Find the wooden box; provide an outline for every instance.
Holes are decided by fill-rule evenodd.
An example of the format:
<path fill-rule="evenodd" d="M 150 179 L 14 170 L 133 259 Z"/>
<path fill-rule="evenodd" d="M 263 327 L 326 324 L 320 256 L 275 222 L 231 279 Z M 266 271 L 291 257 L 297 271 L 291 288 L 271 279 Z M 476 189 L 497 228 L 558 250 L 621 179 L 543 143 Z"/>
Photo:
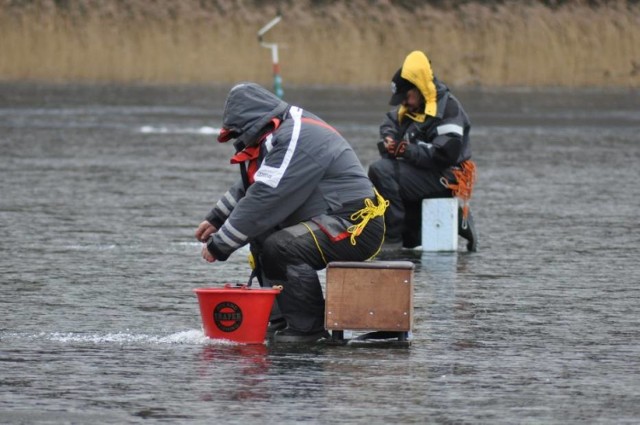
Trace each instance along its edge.
<path fill-rule="evenodd" d="M 413 278 L 414 264 L 408 261 L 374 261 L 370 262 L 332 262 L 328 264 L 326 275 L 326 292 L 325 327 L 329 330 L 411 331 L 413 322 Z"/>

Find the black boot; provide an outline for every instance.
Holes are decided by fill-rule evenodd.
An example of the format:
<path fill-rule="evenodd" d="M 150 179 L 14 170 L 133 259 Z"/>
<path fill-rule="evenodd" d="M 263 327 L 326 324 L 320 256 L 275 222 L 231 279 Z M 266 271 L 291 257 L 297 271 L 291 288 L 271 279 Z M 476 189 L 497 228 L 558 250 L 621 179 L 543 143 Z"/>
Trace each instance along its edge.
<path fill-rule="evenodd" d="M 275 320 L 271 320 L 268 325 L 267 328 L 266 334 L 270 337 L 274 335 L 277 331 L 285 329 L 287 325 L 285 320 L 282 318 Z"/>
<path fill-rule="evenodd" d="M 321 285 L 316 271 L 310 266 L 305 264 L 288 265 L 286 269 L 286 278 L 282 283 L 283 289 L 276 297 L 278 306 L 287 326 L 286 330 L 294 330 L 304 334 L 309 333 L 313 334 L 324 329 L 324 322 L 325 302 Z M 283 329 L 282 329 L 275 333 L 276 337 Z"/>
<path fill-rule="evenodd" d="M 467 250 L 471 252 L 476 252 L 477 250 L 478 237 L 477 232 L 475 228 L 473 217 L 470 210 L 466 221 L 463 221 L 463 212 L 461 207 L 458 211 L 458 234 L 462 237 L 468 241 L 467 246 Z"/>
<path fill-rule="evenodd" d="M 303 332 L 295 330 L 289 328 L 285 328 L 285 329 L 277 331 L 274 336 L 274 341 L 278 343 L 311 343 L 316 342 L 322 339 L 329 339 L 331 336 L 328 331 L 323 329 L 319 329 L 315 331 Z"/>

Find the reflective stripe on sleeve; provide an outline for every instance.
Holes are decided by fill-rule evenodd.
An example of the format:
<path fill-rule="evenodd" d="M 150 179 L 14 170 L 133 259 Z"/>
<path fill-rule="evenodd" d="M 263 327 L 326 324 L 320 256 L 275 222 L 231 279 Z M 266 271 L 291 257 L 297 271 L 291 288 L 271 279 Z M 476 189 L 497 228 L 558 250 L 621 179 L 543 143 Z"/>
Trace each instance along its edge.
<path fill-rule="evenodd" d="M 221 228 L 217 234 L 223 242 L 233 249 L 236 249 L 247 242 L 248 237 L 240 232 L 236 229 L 227 221 Z"/>
<path fill-rule="evenodd" d="M 230 211 L 222 201 L 223 200 L 219 200 L 216 204 L 216 208 L 220 210 L 225 216 L 229 216 L 230 212 Z"/>
<path fill-rule="evenodd" d="M 437 131 L 438 135 L 449 134 L 456 134 L 462 136 L 463 134 L 463 127 L 459 125 L 455 124 L 445 124 L 437 127 Z"/>

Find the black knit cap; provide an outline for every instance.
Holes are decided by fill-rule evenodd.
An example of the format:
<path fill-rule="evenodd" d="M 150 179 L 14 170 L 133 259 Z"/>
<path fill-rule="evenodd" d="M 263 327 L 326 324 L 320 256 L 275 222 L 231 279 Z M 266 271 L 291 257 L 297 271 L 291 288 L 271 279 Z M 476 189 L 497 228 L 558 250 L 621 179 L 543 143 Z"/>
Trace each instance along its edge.
<path fill-rule="evenodd" d="M 402 77 L 401 78 L 401 73 L 402 69 L 401 68 L 397 70 L 392 79 L 391 86 L 392 96 L 389 103 L 390 105 L 395 106 L 401 104 L 405 98 L 407 93 L 410 89 L 416 86 L 410 82 Z"/>

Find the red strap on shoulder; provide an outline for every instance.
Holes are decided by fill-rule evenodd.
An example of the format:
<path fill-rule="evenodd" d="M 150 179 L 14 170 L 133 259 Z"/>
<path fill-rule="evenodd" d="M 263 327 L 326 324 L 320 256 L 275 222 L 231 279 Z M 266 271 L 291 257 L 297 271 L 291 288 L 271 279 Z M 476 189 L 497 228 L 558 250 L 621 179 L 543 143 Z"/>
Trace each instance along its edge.
<path fill-rule="evenodd" d="M 304 116 L 301 120 L 302 122 L 317 125 L 328 129 L 334 132 L 334 133 L 338 133 L 338 131 L 334 128 L 328 124 L 322 121 L 311 118 L 305 117 Z"/>
<path fill-rule="evenodd" d="M 249 147 L 237 153 L 231 158 L 230 163 L 233 164 L 237 164 L 243 162 L 252 160 L 258 158 L 260 151 L 260 145 L 257 146 Z"/>

